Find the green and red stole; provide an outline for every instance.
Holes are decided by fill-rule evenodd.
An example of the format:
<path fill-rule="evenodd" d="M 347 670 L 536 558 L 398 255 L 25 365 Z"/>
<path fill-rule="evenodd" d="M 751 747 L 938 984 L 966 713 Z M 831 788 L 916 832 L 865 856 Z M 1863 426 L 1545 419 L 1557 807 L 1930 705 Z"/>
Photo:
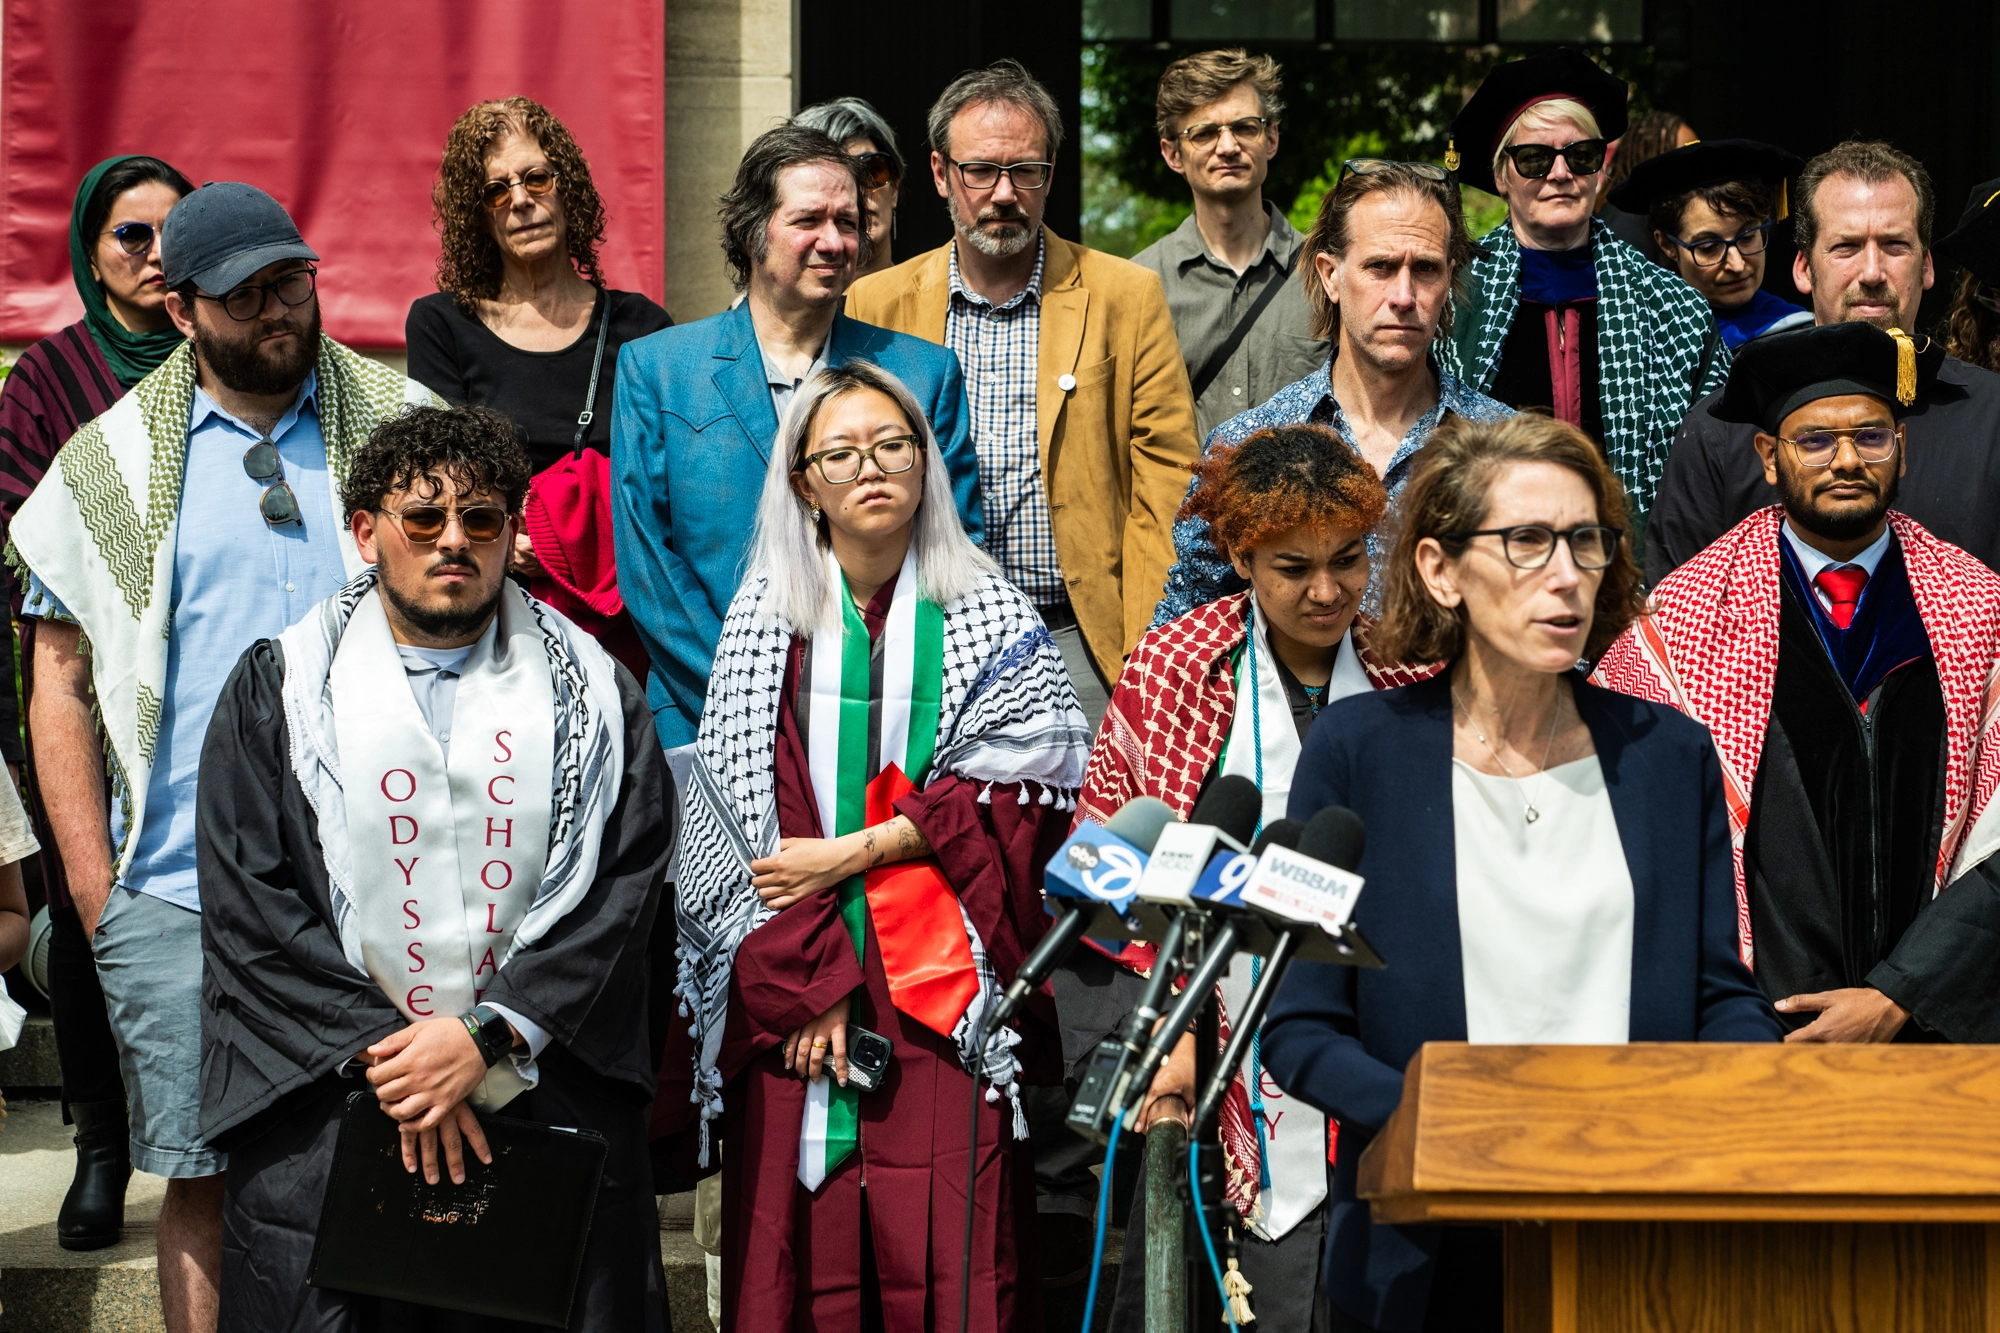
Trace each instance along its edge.
<path fill-rule="evenodd" d="M 841 621 L 822 625 L 813 637 L 809 679 L 808 760 L 822 831 L 828 838 L 844 836 L 895 818 L 894 803 L 926 779 L 940 725 L 944 655 L 942 611 L 919 595 L 913 550 L 901 568 L 882 635 L 880 677 L 875 672 L 872 640 L 830 552 L 827 557 L 828 574 L 840 591 Z M 872 919 L 892 1002 L 899 1011 L 948 1038 L 979 991 L 979 978 L 958 897 L 931 856 L 879 866 L 837 886 L 840 911 L 859 960 Z M 799 1180 L 814 1191 L 859 1143 L 859 1091 L 828 1076 L 810 1084 L 800 1139 Z"/>

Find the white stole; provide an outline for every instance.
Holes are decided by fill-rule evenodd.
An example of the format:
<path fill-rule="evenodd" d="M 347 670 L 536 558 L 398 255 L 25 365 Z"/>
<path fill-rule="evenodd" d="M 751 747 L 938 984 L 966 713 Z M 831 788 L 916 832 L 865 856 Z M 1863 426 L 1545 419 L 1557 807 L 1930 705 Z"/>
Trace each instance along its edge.
<path fill-rule="evenodd" d="M 341 639 L 328 678 L 343 777 L 342 788 L 352 856 L 352 878 L 364 966 L 402 1013 L 413 1020 L 462 1014 L 474 1006 L 510 956 L 516 930 L 536 897 L 546 866 L 551 809 L 555 702 L 547 652 L 523 598 L 509 585 L 492 624 L 464 663 L 456 693 L 449 758 L 423 721 L 391 633 L 379 590 L 361 599 Z M 502 1060 L 469 1099 L 478 1110 L 497 1110 L 533 1084 Z"/>

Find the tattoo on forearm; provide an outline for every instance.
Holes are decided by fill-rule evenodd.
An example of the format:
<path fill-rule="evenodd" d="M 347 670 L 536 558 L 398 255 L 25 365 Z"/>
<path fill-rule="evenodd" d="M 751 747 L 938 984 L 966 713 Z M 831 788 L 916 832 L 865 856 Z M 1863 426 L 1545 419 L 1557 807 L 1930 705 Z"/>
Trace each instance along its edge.
<path fill-rule="evenodd" d="M 872 827 L 864 831 L 866 865 L 871 868 L 880 865 L 886 856 L 886 851 L 877 848 L 875 831 Z"/>
<path fill-rule="evenodd" d="M 902 859 L 911 859 L 925 854 L 930 848 L 924 836 L 914 825 L 905 819 L 897 828 L 898 850 Z"/>

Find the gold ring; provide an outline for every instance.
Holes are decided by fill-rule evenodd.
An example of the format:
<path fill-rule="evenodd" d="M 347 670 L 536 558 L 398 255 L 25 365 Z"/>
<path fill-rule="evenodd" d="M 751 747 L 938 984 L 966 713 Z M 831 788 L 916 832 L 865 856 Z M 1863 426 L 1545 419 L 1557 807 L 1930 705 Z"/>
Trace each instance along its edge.
<path fill-rule="evenodd" d="M 813 1039 L 811 1044 L 814 1049 L 824 1048 L 829 1045 L 828 1039 L 823 1038 Z"/>

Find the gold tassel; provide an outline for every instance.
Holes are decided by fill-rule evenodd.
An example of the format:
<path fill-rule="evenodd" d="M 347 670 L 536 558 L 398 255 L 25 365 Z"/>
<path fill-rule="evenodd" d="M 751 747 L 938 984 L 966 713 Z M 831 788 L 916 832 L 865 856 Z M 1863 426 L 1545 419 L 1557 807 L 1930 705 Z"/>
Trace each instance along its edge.
<path fill-rule="evenodd" d="M 1777 184 L 1774 221 L 1783 221 L 1789 216 L 1788 199 L 1788 184 L 1782 177 Z"/>
<path fill-rule="evenodd" d="M 1444 158 L 1444 166 L 1447 171 L 1455 173 L 1459 170 L 1461 159 L 1455 144 L 1455 137 L 1448 135 L 1447 149 Z"/>
<path fill-rule="evenodd" d="M 1235 1321 L 1239 1326 L 1255 1322 L 1255 1316 L 1248 1299 L 1252 1291 L 1252 1285 L 1241 1272 L 1236 1258 L 1232 1257 L 1227 1260 L 1228 1267 L 1223 1284 Z"/>
<path fill-rule="evenodd" d="M 1915 403 L 1917 385 L 1916 362 L 1916 348 L 1912 338 L 1899 328 L 1892 328 L 1887 331 L 1897 342 L 1897 382 L 1896 391 L 1898 402 L 1905 408 Z"/>

